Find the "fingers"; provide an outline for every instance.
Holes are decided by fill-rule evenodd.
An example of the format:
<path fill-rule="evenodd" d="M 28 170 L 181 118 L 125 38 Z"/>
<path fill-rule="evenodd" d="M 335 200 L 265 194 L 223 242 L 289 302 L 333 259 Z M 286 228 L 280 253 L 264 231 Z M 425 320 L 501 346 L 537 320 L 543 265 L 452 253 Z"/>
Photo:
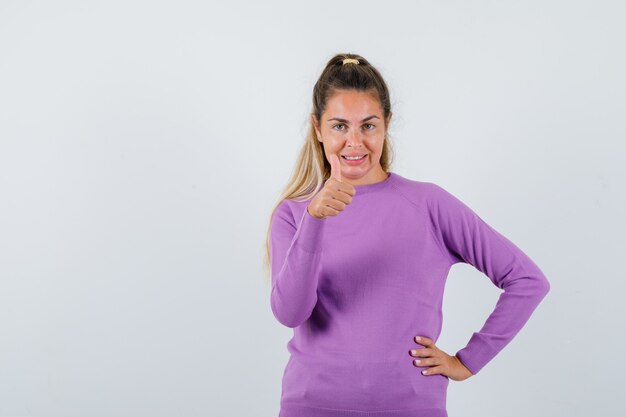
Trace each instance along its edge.
<path fill-rule="evenodd" d="M 336 200 L 341 201 L 345 205 L 338 207 L 334 207 L 335 209 L 340 211 L 344 209 L 346 204 L 350 204 L 352 195 L 353 197 L 356 193 L 356 189 L 351 184 L 342 182 L 341 167 L 341 163 L 338 154 L 331 154 L 328 159 L 331 165 L 331 171 L 330 178 L 331 178 L 339 182 L 339 184 L 332 184 L 333 190 L 338 192 L 333 195 L 334 201 L 329 204 L 334 205 Z"/>
<path fill-rule="evenodd" d="M 414 339 L 415 342 L 425 346 L 420 348 L 420 347 L 413 349 L 409 350 L 409 355 L 413 356 L 422 357 L 428 357 L 435 356 L 438 352 L 438 350 L 432 340 L 432 339 L 422 336 L 415 336 Z M 423 359 L 421 363 L 425 363 Z"/>
<path fill-rule="evenodd" d="M 443 374 L 445 371 L 443 366 L 436 366 L 426 369 L 422 370 L 421 373 L 424 375 L 430 375 Z"/>
<path fill-rule="evenodd" d="M 410 355 L 417 358 L 412 361 L 414 367 L 428 367 L 420 371 L 423 375 L 442 374 L 445 369 L 445 364 L 443 359 L 439 353 L 441 351 L 435 351 L 429 348 L 419 348 L 417 349 L 411 349 L 409 352 Z"/>
<path fill-rule="evenodd" d="M 422 336 L 415 336 L 414 339 L 415 342 L 419 344 L 423 345 L 427 347 L 434 347 L 435 345 L 432 339 Z"/>
<path fill-rule="evenodd" d="M 426 348 L 416 348 L 418 349 L 413 349 L 409 350 L 409 354 L 413 357 L 417 357 L 420 362 L 418 363 L 423 364 L 427 362 L 427 359 L 423 359 L 426 358 L 433 357 L 436 352 L 432 349 Z"/>
<path fill-rule="evenodd" d="M 356 193 L 355 187 L 349 183 L 342 181 L 341 164 L 338 154 L 330 154 L 328 158 L 331 168 L 330 177 L 326 181 L 324 187 L 324 192 L 319 195 L 323 199 L 319 204 L 323 205 L 325 211 L 330 211 L 332 212 L 324 215 L 335 216 L 344 210 L 346 206 L 352 202 L 352 198 Z"/>
<path fill-rule="evenodd" d="M 414 342 L 426 347 L 413 349 L 409 350 L 409 355 L 417 358 L 413 360 L 413 365 L 417 367 L 424 367 L 428 366 L 429 368 L 422 370 L 421 373 L 425 375 L 437 374 L 443 372 L 442 359 L 440 355 L 441 351 L 436 347 L 432 339 L 422 336 L 414 336 Z"/>
<path fill-rule="evenodd" d="M 433 351 L 429 349 L 424 348 L 422 349 L 414 349 L 419 353 L 415 354 L 411 354 L 411 356 L 419 356 L 419 358 L 414 359 L 412 363 L 416 367 L 430 367 L 420 372 L 425 375 L 429 375 L 435 373 L 440 373 L 444 370 L 442 358 L 438 356 L 429 356 L 432 354 L 423 351 Z"/>
<path fill-rule="evenodd" d="M 331 177 L 341 182 L 342 181 L 341 172 L 341 164 L 339 158 L 336 154 L 332 154 L 329 156 L 329 160 L 331 167 Z"/>

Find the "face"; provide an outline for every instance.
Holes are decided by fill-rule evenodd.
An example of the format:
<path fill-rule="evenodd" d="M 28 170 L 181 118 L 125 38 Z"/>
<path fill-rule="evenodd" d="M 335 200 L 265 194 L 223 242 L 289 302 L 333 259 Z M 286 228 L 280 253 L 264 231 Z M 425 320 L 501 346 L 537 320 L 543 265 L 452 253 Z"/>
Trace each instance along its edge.
<path fill-rule="evenodd" d="M 385 122 L 381 106 L 375 95 L 359 91 L 347 90 L 339 90 L 328 99 L 326 107 L 319 123 L 313 114 L 312 119 L 319 141 L 323 143 L 326 157 L 329 162 L 331 154 L 336 154 L 340 159 L 342 180 L 353 185 L 368 184 L 384 180 L 388 177 L 380 164 L 386 130 L 391 116 Z M 345 158 L 352 155 L 365 156 L 362 160 L 352 161 Z"/>

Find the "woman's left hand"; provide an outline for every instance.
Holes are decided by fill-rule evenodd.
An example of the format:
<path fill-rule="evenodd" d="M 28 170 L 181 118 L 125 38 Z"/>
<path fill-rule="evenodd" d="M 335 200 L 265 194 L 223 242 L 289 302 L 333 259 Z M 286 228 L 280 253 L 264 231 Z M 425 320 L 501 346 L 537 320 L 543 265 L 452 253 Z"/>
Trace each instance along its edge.
<path fill-rule="evenodd" d="M 425 346 L 424 348 L 410 349 L 409 354 L 421 362 L 417 363 L 413 362 L 414 366 L 419 367 L 429 367 L 421 371 L 425 375 L 442 374 L 455 381 L 463 381 L 473 375 L 469 369 L 460 361 L 458 357 L 449 355 L 437 347 L 431 339 L 423 336 L 415 336 L 414 341 L 419 344 Z"/>

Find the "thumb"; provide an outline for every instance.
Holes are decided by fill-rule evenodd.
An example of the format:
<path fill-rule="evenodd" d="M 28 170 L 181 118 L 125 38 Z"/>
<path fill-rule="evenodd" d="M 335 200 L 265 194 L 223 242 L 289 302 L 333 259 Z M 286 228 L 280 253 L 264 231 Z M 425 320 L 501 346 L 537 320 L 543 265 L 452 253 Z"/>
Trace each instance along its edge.
<path fill-rule="evenodd" d="M 330 162 L 329 160 L 331 167 L 331 177 L 332 177 L 341 182 L 342 181 L 341 172 L 341 164 L 339 158 L 336 154 L 332 154 L 329 156 Z"/>

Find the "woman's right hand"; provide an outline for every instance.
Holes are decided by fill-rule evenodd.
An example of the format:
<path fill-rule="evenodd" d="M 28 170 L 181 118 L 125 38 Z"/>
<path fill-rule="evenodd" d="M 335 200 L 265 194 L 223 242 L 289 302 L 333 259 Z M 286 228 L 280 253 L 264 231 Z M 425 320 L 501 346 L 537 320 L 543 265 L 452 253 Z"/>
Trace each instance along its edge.
<path fill-rule="evenodd" d="M 329 158 L 331 169 L 331 175 L 325 183 L 323 188 L 315 195 L 307 207 L 308 213 L 315 218 L 322 219 L 328 216 L 335 216 L 344 210 L 346 206 L 352 202 L 352 196 L 356 194 L 356 189 L 350 184 L 342 182 L 341 173 L 341 164 L 339 158 L 336 154 L 332 154 Z"/>

